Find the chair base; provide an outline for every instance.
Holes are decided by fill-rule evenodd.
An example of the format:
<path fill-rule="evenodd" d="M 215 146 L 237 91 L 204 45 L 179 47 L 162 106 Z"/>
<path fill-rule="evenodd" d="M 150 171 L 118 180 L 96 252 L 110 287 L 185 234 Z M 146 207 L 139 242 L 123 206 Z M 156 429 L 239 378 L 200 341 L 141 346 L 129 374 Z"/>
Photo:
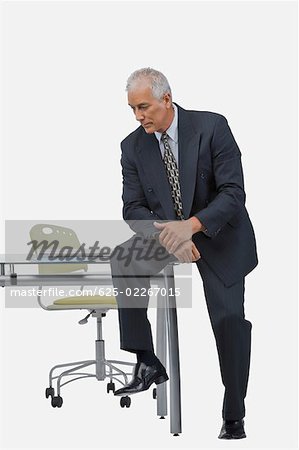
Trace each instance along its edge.
<path fill-rule="evenodd" d="M 122 386 L 128 383 L 128 375 L 132 375 L 132 371 L 127 373 L 114 365 L 126 365 L 135 368 L 135 363 L 116 360 L 96 359 L 98 360 L 89 360 L 66 363 L 53 366 L 49 374 L 49 387 L 52 391 L 54 396 L 55 391 L 58 396 L 60 396 L 61 390 L 62 387 L 76 380 L 84 378 L 95 378 L 99 381 L 104 381 L 107 377 L 112 385 L 114 380 L 119 382 Z M 81 372 L 82 369 L 95 365 L 95 373 L 85 372 Z M 63 370 L 59 375 L 53 375 L 55 370 L 69 367 L 71 368 L 67 370 Z M 56 389 L 54 391 L 54 380 L 57 380 Z M 73 377 L 73 378 L 63 382 L 66 377 Z M 104 340 L 99 342 L 104 344 Z M 97 345 L 99 341 L 96 341 Z"/>
<path fill-rule="evenodd" d="M 135 363 L 117 360 L 107 360 L 105 357 L 105 342 L 102 338 L 102 318 L 104 315 L 103 311 L 98 311 L 94 310 L 90 313 L 97 318 L 97 339 L 95 342 L 95 360 L 87 360 L 65 363 L 53 366 L 49 373 L 49 386 L 46 390 L 46 398 L 51 397 L 52 399 L 52 406 L 57 407 L 61 407 L 62 403 L 61 390 L 63 386 L 79 379 L 88 378 L 95 378 L 99 381 L 103 381 L 108 378 L 109 382 L 107 385 L 107 392 L 114 391 L 115 387 L 114 381 L 118 381 L 123 386 L 129 382 L 128 375 L 132 377 Z M 122 370 L 118 367 L 116 365 L 130 366 L 133 369 L 129 372 Z M 95 366 L 94 372 L 86 372 L 81 370 L 91 366 Z M 62 369 L 59 374 L 55 375 L 53 373 L 60 369 Z M 56 380 L 56 389 L 53 388 L 54 380 Z M 73 377 L 67 381 L 63 381 L 68 377 Z"/>

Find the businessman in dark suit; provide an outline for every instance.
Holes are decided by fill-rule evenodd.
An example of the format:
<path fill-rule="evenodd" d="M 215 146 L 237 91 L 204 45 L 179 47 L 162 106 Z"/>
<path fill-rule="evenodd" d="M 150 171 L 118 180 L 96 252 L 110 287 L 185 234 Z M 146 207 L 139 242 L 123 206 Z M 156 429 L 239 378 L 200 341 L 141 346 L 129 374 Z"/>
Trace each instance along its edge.
<path fill-rule="evenodd" d="M 134 237 L 116 248 L 128 254 L 133 244 L 154 258 L 131 258 L 128 265 L 125 258 L 111 257 L 111 266 L 114 286 L 124 293 L 126 287 L 149 287 L 149 276 L 160 271 L 168 262 L 178 260 L 182 263 L 195 262 L 202 278 L 207 306 L 218 352 L 221 375 L 225 390 L 222 412 L 223 421 L 219 439 L 238 439 L 246 437 L 244 429 L 245 399 L 249 373 L 251 338 L 251 324 L 244 316 L 244 277 L 258 265 L 254 232 L 245 205 L 245 196 L 240 151 L 224 116 L 213 112 L 189 111 L 172 102 L 171 90 L 165 75 L 153 69 L 147 68 L 135 71 L 127 81 L 128 102 L 140 126 L 121 143 L 122 154 L 121 159 L 123 175 L 123 216 L 136 233 Z M 121 348 L 137 354 L 137 362 L 131 383 L 116 391 L 116 395 L 132 394 L 148 389 L 152 383 L 161 383 L 169 379 L 166 371 L 154 352 L 151 329 L 147 316 L 148 297 L 133 298 L 123 294 L 117 296 L 120 330 Z M 162 258 L 155 257 L 158 247 L 162 252 Z"/>

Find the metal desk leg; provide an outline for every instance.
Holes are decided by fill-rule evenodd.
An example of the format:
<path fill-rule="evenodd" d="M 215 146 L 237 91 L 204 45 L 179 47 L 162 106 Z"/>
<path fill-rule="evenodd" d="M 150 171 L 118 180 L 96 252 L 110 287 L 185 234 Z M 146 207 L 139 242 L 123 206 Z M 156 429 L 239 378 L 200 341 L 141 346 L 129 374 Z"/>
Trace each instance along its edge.
<path fill-rule="evenodd" d="M 182 432 L 181 419 L 181 402 L 180 379 L 179 351 L 178 338 L 177 315 L 176 306 L 174 278 L 173 266 L 169 265 L 164 268 L 165 281 L 165 285 L 167 293 L 166 300 L 166 310 L 168 333 L 168 345 L 170 385 L 170 432 L 176 435 Z M 173 295 L 169 296 L 169 291 Z"/>
<path fill-rule="evenodd" d="M 4 277 L 5 275 L 5 264 L 3 263 L 1 263 L 1 277 Z M 1 287 L 5 287 L 5 283 L 4 279 L 2 280 L 1 281 Z"/>
<path fill-rule="evenodd" d="M 166 311 L 165 307 L 166 305 L 165 296 L 158 295 L 157 302 L 157 318 L 156 325 L 157 329 L 156 336 L 156 350 L 157 356 L 166 369 L 167 366 L 167 351 L 166 328 Z M 167 383 L 163 383 L 158 385 L 157 386 L 157 414 L 160 418 L 164 418 L 167 414 Z"/>

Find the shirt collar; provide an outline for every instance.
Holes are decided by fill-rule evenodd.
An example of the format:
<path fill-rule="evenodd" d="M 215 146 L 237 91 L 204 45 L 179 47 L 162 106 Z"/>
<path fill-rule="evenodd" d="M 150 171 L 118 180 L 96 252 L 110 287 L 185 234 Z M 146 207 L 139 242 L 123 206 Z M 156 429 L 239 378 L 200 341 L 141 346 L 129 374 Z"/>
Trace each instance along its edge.
<path fill-rule="evenodd" d="M 178 116 L 177 107 L 173 102 L 174 113 L 174 117 L 172 122 L 168 129 L 166 131 L 169 137 L 176 143 L 178 142 Z M 157 132 L 155 132 L 155 135 L 158 141 L 160 142 L 162 134 L 163 133 Z"/>

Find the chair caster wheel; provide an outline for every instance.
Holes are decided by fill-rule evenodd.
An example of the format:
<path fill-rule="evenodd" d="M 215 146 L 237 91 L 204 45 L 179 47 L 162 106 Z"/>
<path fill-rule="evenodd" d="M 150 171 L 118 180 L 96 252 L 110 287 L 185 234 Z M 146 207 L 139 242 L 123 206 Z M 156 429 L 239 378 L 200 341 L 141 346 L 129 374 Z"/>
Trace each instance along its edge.
<path fill-rule="evenodd" d="M 115 383 L 111 382 L 110 382 L 108 383 L 107 384 L 107 392 L 108 394 L 111 390 L 114 394 L 115 390 Z"/>
<path fill-rule="evenodd" d="M 131 404 L 131 398 L 128 396 L 123 396 L 125 397 L 121 397 L 120 401 L 120 405 L 123 409 L 125 407 L 129 408 Z"/>
<path fill-rule="evenodd" d="M 46 389 L 45 394 L 46 398 L 51 397 L 53 398 L 54 396 L 54 389 L 53 387 L 49 387 L 47 388 Z"/>
<path fill-rule="evenodd" d="M 152 393 L 154 401 L 156 398 L 157 400 L 157 390 L 158 389 L 154 388 Z"/>
<path fill-rule="evenodd" d="M 62 406 L 63 402 L 63 400 L 61 396 L 54 396 L 56 397 L 52 397 L 51 403 L 52 407 L 56 407 L 60 408 Z"/>

